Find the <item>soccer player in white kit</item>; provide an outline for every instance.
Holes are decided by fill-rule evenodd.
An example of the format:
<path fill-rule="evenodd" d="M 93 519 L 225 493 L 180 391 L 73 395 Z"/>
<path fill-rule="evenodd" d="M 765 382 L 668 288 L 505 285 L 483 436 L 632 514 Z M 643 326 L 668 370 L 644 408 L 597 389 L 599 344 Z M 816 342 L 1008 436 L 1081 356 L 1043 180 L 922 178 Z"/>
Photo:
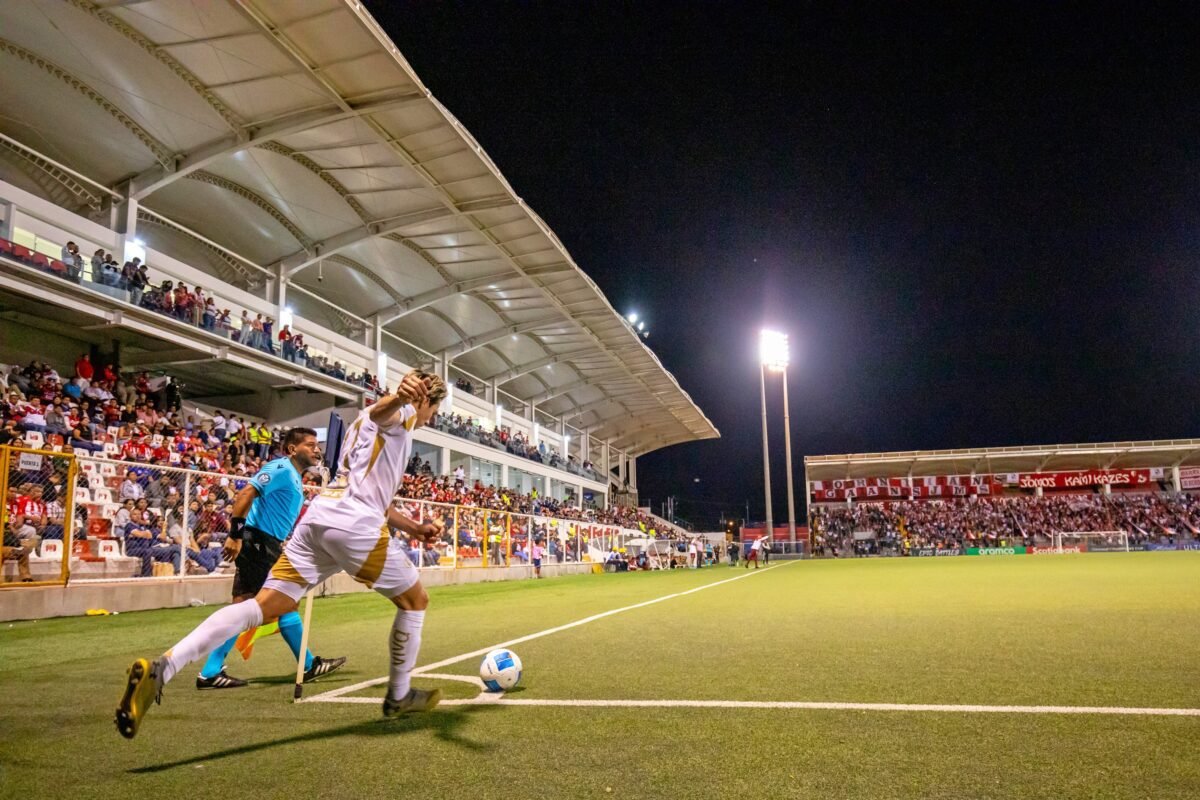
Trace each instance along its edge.
<path fill-rule="evenodd" d="M 389 690 L 383 702 L 384 717 L 433 709 L 441 699 L 441 690 L 414 689 L 409 679 L 417 658 L 428 597 L 419 580 L 416 567 L 388 530 L 388 525 L 425 542 L 438 538 L 443 528 L 440 521 L 423 525 L 392 508 L 392 501 L 400 487 L 412 447 L 411 432 L 432 420 L 447 392 L 442 378 L 416 370 L 406 375 L 397 391 L 362 412 L 350 427 L 343 445 L 340 470 L 347 476 L 347 486 L 341 497 L 323 496 L 314 501 L 289 538 L 261 591 L 253 598 L 221 608 L 157 660 L 139 659 L 129 668 L 126 689 L 116 713 L 117 728 L 125 738 L 134 738 L 149 706 L 161 701 L 162 688 L 187 664 L 201 658 L 230 637 L 296 609 L 299 600 L 311 587 L 342 570 L 392 601 L 398 607 L 389 636 L 390 661 Z"/>

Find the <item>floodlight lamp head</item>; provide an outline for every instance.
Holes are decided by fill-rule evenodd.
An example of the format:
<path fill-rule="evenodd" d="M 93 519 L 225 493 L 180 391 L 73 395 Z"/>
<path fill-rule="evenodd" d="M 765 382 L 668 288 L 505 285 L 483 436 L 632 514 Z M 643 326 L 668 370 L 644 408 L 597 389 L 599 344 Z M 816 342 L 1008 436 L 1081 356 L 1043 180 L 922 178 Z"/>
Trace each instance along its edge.
<path fill-rule="evenodd" d="M 763 329 L 760 335 L 760 363 L 771 372 L 783 372 L 787 368 L 789 361 L 789 347 L 787 334 Z"/>

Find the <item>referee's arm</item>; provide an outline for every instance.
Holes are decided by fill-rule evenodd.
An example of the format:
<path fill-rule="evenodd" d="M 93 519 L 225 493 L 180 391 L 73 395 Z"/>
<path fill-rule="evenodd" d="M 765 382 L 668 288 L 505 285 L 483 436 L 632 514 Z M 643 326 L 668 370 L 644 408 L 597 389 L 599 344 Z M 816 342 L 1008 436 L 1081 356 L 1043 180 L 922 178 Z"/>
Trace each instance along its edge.
<path fill-rule="evenodd" d="M 222 557 L 225 562 L 233 562 L 239 554 L 242 546 L 242 541 L 240 530 L 250 510 L 254 500 L 259 496 L 254 484 L 250 482 L 236 494 L 232 507 L 230 535 L 226 538 L 222 550 Z"/>

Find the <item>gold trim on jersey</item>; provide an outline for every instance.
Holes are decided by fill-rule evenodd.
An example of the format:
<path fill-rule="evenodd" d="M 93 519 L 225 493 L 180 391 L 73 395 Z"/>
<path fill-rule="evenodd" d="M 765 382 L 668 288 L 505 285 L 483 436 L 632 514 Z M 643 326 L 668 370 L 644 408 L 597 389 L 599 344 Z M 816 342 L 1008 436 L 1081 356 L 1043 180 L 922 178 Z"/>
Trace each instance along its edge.
<path fill-rule="evenodd" d="M 417 420 L 417 416 L 415 412 L 403 422 L 403 425 L 406 430 L 410 431 L 414 430 Z"/>
<path fill-rule="evenodd" d="M 378 580 L 385 566 L 390 538 L 390 532 L 385 526 L 381 531 L 377 542 L 357 573 L 354 577 L 355 580 L 370 587 Z"/>
<path fill-rule="evenodd" d="M 380 434 L 376 434 L 375 440 L 371 456 L 367 465 L 363 478 L 365 480 L 370 474 L 385 444 L 384 437 Z"/>
<path fill-rule="evenodd" d="M 342 470 L 349 470 L 349 461 L 351 452 L 362 424 L 362 417 L 360 416 L 351 427 L 346 436 L 343 443 L 343 447 Z"/>

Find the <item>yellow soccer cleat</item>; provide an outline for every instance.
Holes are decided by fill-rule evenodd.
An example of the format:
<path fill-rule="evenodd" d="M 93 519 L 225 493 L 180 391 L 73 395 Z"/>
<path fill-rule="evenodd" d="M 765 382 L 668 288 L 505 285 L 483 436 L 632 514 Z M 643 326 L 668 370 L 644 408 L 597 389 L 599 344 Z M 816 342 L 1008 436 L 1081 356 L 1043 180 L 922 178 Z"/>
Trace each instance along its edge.
<path fill-rule="evenodd" d="M 127 686 L 115 715 L 115 723 L 120 734 L 127 739 L 132 739 L 136 736 L 142 720 L 152 704 L 161 702 L 163 666 L 161 659 L 153 662 L 146 659 L 137 659 L 129 669 Z"/>
<path fill-rule="evenodd" d="M 385 698 L 382 709 L 383 717 L 388 718 L 395 717 L 410 712 L 423 712 L 430 711 L 438 705 L 442 697 L 441 689 L 425 690 L 413 688 L 402 700 L 392 700 L 389 696 Z"/>

